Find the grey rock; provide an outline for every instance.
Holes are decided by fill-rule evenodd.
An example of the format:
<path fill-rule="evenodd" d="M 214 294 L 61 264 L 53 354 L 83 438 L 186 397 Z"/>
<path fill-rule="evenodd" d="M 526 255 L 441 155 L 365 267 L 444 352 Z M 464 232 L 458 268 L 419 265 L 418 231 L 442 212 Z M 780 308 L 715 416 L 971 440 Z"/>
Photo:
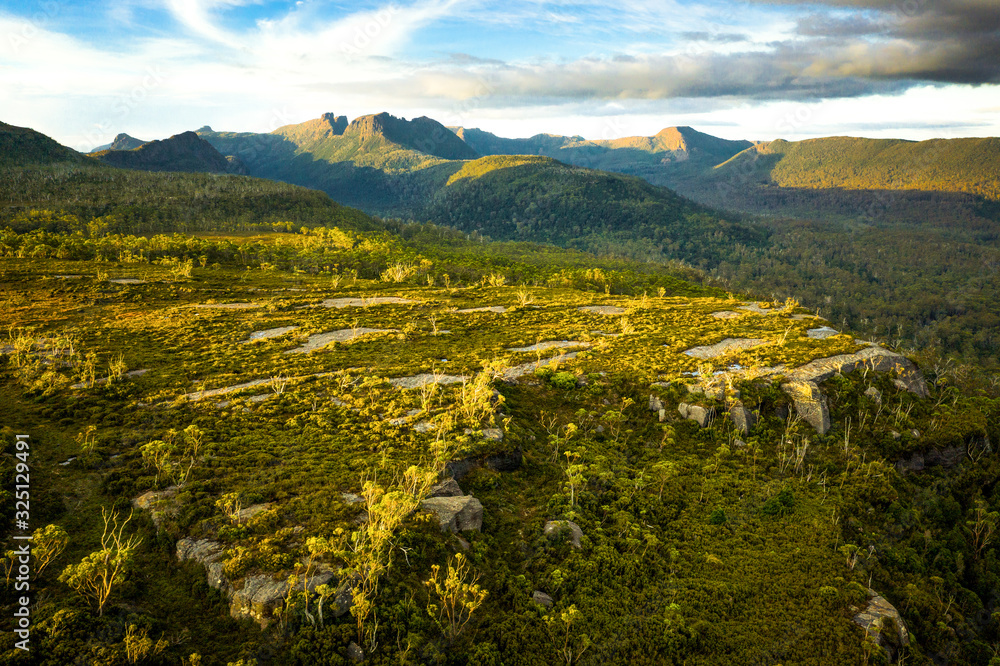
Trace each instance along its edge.
<path fill-rule="evenodd" d="M 653 395 L 649 395 L 649 411 L 654 412 L 659 412 L 664 409 L 662 401 L 657 397 Z"/>
<path fill-rule="evenodd" d="M 570 542 L 573 548 L 578 549 L 582 548 L 581 540 L 583 536 L 582 530 L 575 522 L 566 520 L 554 520 L 546 523 L 543 529 L 543 533 L 547 538 L 552 539 L 556 538 L 561 535 L 568 532 Z"/>
<path fill-rule="evenodd" d="M 177 508 L 176 503 L 173 501 L 179 489 L 179 486 L 172 486 L 163 490 L 157 491 L 149 491 L 133 499 L 133 506 L 140 509 L 148 511 L 155 526 L 159 529 L 164 518 L 171 516 L 176 514 Z"/>
<path fill-rule="evenodd" d="M 854 616 L 853 621 L 865 630 L 885 651 L 891 663 L 896 663 L 901 649 L 909 645 L 909 633 L 906 625 L 895 607 L 873 590 L 869 589 L 870 598 L 866 608 Z"/>
<path fill-rule="evenodd" d="M 706 427 L 713 421 L 716 411 L 712 408 L 706 408 L 698 405 L 694 405 L 686 403 L 679 403 L 678 410 L 682 417 L 696 422 L 701 427 Z"/>
<path fill-rule="evenodd" d="M 736 438 L 733 442 L 733 447 L 737 449 L 744 449 L 748 446 L 747 445 L 744 441 L 738 438 Z"/>
<path fill-rule="evenodd" d="M 847 354 L 818 359 L 797 368 L 785 375 L 792 382 L 810 381 L 819 384 L 838 373 L 846 373 L 866 369 L 880 373 L 897 372 L 899 387 L 921 397 L 927 397 L 929 393 L 923 375 L 909 359 L 899 354 L 875 345 L 865 348 L 854 354 Z"/>
<path fill-rule="evenodd" d="M 872 386 L 865 390 L 864 395 L 871 399 L 877 404 L 882 404 L 882 393 L 876 387 Z"/>
<path fill-rule="evenodd" d="M 738 400 L 733 403 L 728 411 L 730 417 L 738 432 L 742 434 L 747 434 L 753 428 L 756 423 L 756 416 L 748 410 L 741 401 Z"/>
<path fill-rule="evenodd" d="M 789 408 L 785 405 L 780 405 L 775 408 L 774 413 L 776 417 L 783 421 L 787 420 L 789 416 Z"/>
<path fill-rule="evenodd" d="M 831 426 L 828 406 L 826 399 L 815 382 L 809 381 L 797 381 L 782 384 L 782 389 L 793 399 L 796 411 L 801 418 L 814 427 L 819 434 L 826 434 Z"/>
<path fill-rule="evenodd" d="M 937 449 L 932 449 L 922 453 L 916 452 L 905 458 L 896 461 L 895 466 L 899 472 L 904 473 L 920 472 L 929 467 L 942 467 L 950 469 L 958 465 L 964 458 L 966 454 L 966 447 L 959 445 Z"/>
<path fill-rule="evenodd" d="M 359 663 L 365 661 L 365 656 L 361 647 L 356 642 L 352 641 L 348 644 L 347 655 L 351 661 Z"/>
<path fill-rule="evenodd" d="M 662 423 L 666 420 L 666 410 L 661 408 L 658 412 L 658 421 Z"/>
<path fill-rule="evenodd" d="M 257 622 L 262 628 L 266 628 L 274 618 L 274 611 L 282 606 L 289 589 L 288 577 L 276 579 L 269 574 L 252 575 L 244 579 L 242 588 L 233 592 L 231 597 L 230 614 L 235 618 L 250 618 Z M 328 571 L 316 574 L 308 579 L 305 587 L 312 592 L 320 585 L 328 583 L 333 577 L 333 573 Z M 295 587 L 300 587 L 303 583 L 299 581 Z"/>
<path fill-rule="evenodd" d="M 448 479 L 430 488 L 427 498 L 444 497 L 460 497 L 465 494 L 454 479 Z"/>
<path fill-rule="evenodd" d="M 545 608 L 549 608 L 555 603 L 551 596 L 539 590 L 535 590 L 532 594 L 532 600 L 537 604 Z"/>
<path fill-rule="evenodd" d="M 456 533 L 460 531 L 481 530 L 483 515 L 483 507 L 479 500 L 470 495 L 456 497 L 434 497 L 423 500 L 420 506 L 425 510 L 434 513 L 438 518 L 442 531 Z"/>

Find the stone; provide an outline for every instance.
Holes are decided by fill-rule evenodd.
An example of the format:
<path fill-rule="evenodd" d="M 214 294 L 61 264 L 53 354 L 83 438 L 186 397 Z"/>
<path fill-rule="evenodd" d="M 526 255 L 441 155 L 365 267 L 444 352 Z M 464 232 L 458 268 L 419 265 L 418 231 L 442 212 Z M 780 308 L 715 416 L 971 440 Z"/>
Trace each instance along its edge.
<path fill-rule="evenodd" d="M 709 359 L 731 353 L 735 351 L 740 351 L 764 344 L 768 341 L 764 339 L 736 338 L 724 338 L 726 339 L 712 345 L 700 346 L 689 349 L 681 353 L 699 359 Z"/>
<path fill-rule="evenodd" d="M 347 651 L 347 656 L 351 661 L 359 663 L 364 661 L 365 659 L 364 653 L 361 647 L 355 642 L 351 641 L 348 646 Z"/>
<path fill-rule="evenodd" d="M 921 397 L 926 397 L 930 394 L 922 374 L 911 361 L 902 355 L 875 345 L 863 349 L 856 353 L 840 355 L 815 360 L 791 371 L 785 375 L 791 382 L 808 381 L 820 384 L 838 373 L 846 373 L 866 369 L 880 373 L 897 372 L 898 377 L 895 381 L 899 387 Z"/>
<path fill-rule="evenodd" d="M 483 516 L 483 507 L 479 500 L 470 495 L 455 497 L 434 497 L 426 499 L 421 502 L 421 508 L 435 514 L 439 521 L 442 531 L 454 533 L 462 531 L 481 531 Z"/>
<path fill-rule="evenodd" d="M 742 439 L 736 438 L 733 442 L 733 447 L 737 449 L 744 449 L 748 446 Z"/>
<path fill-rule="evenodd" d="M 657 397 L 653 395 L 649 395 L 649 411 L 654 412 L 659 412 L 664 409 L 662 401 Z"/>
<path fill-rule="evenodd" d="M 553 520 L 546 523 L 543 529 L 543 534 L 550 539 L 554 539 L 565 533 L 569 532 L 569 540 L 573 548 L 578 549 L 582 548 L 581 540 L 583 536 L 582 530 L 575 522 L 566 520 Z"/>
<path fill-rule="evenodd" d="M 231 598 L 230 613 L 235 619 L 250 618 L 257 622 L 262 628 L 266 628 L 274 618 L 274 611 L 282 606 L 289 590 L 288 576 L 276 579 L 266 573 L 246 577 L 241 588 L 233 592 Z M 313 591 L 320 585 L 328 583 L 333 577 L 333 572 L 327 571 L 315 575 L 309 578 L 306 584 L 308 590 Z M 302 585 L 301 580 L 296 587 Z"/>
<path fill-rule="evenodd" d="M 814 339 L 825 339 L 839 334 L 839 332 L 828 326 L 817 327 L 806 331 L 808 337 Z"/>
<path fill-rule="evenodd" d="M 731 419 L 738 432 L 745 435 L 753 428 L 756 423 L 756 416 L 748 410 L 741 401 L 737 400 L 731 406 L 728 412 Z"/>
<path fill-rule="evenodd" d="M 133 506 L 140 509 L 148 511 L 155 526 L 159 529 L 164 518 L 175 514 L 177 510 L 177 506 L 173 501 L 179 488 L 178 486 L 172 486 L 163 490 L 157 491 L 149 491 L 137 497 L 133 501 Z"/>
<path fill-rule="evenodd" d="M 535 590 L 532 594 L 532 600 L 537 604 L 545 608 L 549 608 L 555 603 L 551 596 L 539 590 Z"/>
<path fill-rule="evenodd" d="M 782 389 L 793 399 L 797 414 L 805 421 L 814 427 L 819 434 L 826 434 L 831 426 L 828 406 L 826 398 L 822 393 L 816 383 L 811 381 L 798 381 L 782 384 Z"/>
<path fill-rule="evenodd" d="M 216 589 L 228 588 L 228 582 L 224 575 L 221 560 L 225 550 L 220 543 L 206 539 L 196 540 L 189 538 L 183 538 L 178 541 L 176 547 L 176 556 L 179 561 L 193 560 L 205 567 L 207 583 Z"/>
<path fill-rule="evenodd" d="M 905 623 L 894 606 L 870 588 L 868 592 L 870 597 L 866 608 L 854 616 L 853 621 L 865 630 L 885 651 L 891 664 L 896 662 L 901 649 L 909 645 L 909 633 Z"/>
<path fill-rule="evenodd" d="M 789 416 L 789 408 L 785 405 L 778 405 L 774 411 L 774 415 L 779 419 L 783 421 L 787 420 Z"/>
<path fill-rule="evenodd" d="M 922 453 L 916 452 L 905 458 L 896 461 L 895 466 L 900 473 L 907 473 L 920 472 L 929 467 L 942 467 L 950 469 L 958 465 L 964 458 L 966 454 L 966 446 L 958 445 L 939 449 L 935 448 Z"/>
<path fill-rule="evenodd" d="M 454 479 L 448 479 L 430 488 L 427 498 L 444 497 L 460 497 L 465 494 Z"/>
<path fill-rule="evenodd" d="M 865 390 L 864 395 L 875 402 L 877 404 L 882 404 L 882 393 L 876 387 L 872 386 Z"/>
<path fill-rule="evenodd" d="M 712 408 L 706 408 L 698 405 L 694 405 L 686 403 L 679 403 L 678 410 L 682 417 L 696 422 L 702 428 L 706 427 L 713 421 L 716 411 Z"/>

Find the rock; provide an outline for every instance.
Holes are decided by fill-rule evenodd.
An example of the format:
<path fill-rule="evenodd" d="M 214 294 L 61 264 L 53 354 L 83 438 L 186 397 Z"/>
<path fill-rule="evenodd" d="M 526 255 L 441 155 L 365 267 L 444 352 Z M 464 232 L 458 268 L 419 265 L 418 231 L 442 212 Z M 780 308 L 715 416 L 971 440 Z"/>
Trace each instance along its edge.
<path fill-rule="evenodd" d="M 658 419 L 661 423 L 665 421 L 666 419 L 666 410 L 661 408 L 658 412 Z"/>
<path fill-rule="evenodd" d="M 900 653 L 900 649 L 909 645 L 909 634 L 905 623 L 895 607 L 873 590 L 869 589 L 870 598 L 866 608 L 854 616 L 853 621 L 864 629 L 885 651 L 891 663 L 895 663 Z"/>
<path fill-rule="evenodd" d="M 482 457 L 471 457 L 449 462 L 446 466 L 446 472 L 452 476 L 458 482 L 471 471 L 483 467 L 499 472 L 508 472 L 515 471 L 521 468 L 523 457 L 521 449 L 517 448 L 509 452 Z"/>
<path fill-rule="evenodd" d="M 958 465 L 966 455 L 966 447 L 959 445 L 939 449 L 932 449 L 924 453 L 916 452 L 906 458 L 898 460 L 895 464 L 897 469 L 900 473 L 922 472 L 925 468 L 941 466 L 948 470 Z"/>
<path fill-rule="evenodd" d="M 756 423 L 756 418 L 754 414 L 747 410 L 741 401 L 737 400 L 732 405 L 728 411 L 730 417 L 738 432 L 742 434 L 746 434 L 753 428 Z"/>
<path fill-rule="evenodd" d="M 563 534 L 568 532 L 570 542 L 573 548 L 578 549 L 582 548 L 581 541 L 583 534 L 582 529 L 574 522 L 566 520 L 555 520 L 546 522 L 542 533 L 551 540 Z"/>
<path fill-rule="evenodd" d="M 649 395 L 649 411 L 654 412 L 659 412 L 664 409 L 662 402 L 659 398 L 653 395 Z"/>
<path fill-rule="evenodd" d="M 801 418 L 814 427 L 819 434 L 826 434 L 831 427 L 828 407 L 826 399 L 815 382 L 809 381 L 797 381 L 782 384 L 782 388 L 794 401 L 796 411 Z"/>
<path fill-rule="evenodd" d="M 817 327 L 806 331 L 808 337 L 814 339 L 823 339 L 834 336 L 839 334 L 839 332 L 828 326 Z"/>
<path fill-rule="evenodd" d="M 682 417 L 697 422 L 699 426 L 703 428 L 708 426 L 714 418 L 715 412 L 713 408 L 707 408 L 697 405 L 691 405 L 687 403 L 679 403 L 678 410 Z"/>
<path fill-rule="evenodd" d="M 536 589 L 532 594 L 532 600 L 537 604 L 545 608 L 550 608 L 554 602 L 553 598 L 549 595 Z"/>
<path fill-rule="evenodd" d="M 240 510 L 237 515 L 238 523 L 242 523 L 270 508 L 271 504 L 258 504 L 247 507 Z"/>
<path fill-rule="evenodd" d="M 176 558 L 181 561 L 191 559 L 205 567 L 207 581 L 210 586 L 216 589 L 228 588 L 228 583 L 223 572 L 223 565 L 221 561 L 224 553 L 224 548 L 220 543 L 207 539 L 197 540 L 185 538 L 178 541 L 176 548 Z"/>
<path fill-rule="evenodd" d="M 432 487 L 429 492 L 427 498 L 443 497 L 459 497 L 464 496 L 464 493 L 454 479 L 449 479 Z"/>
<path fill-rule="evenodd" d="M 347 655 L 351 661 L 360 663 L 364 661 L 365 657 L 362 649 L 356 642 L 352 641 L 348 644 Z"/>
<path fill-rule="evenodd" d="M 882 404 L 882 396 L 881 392 L 876 387 L 872 386 L 865 390 L 864 395 L 875 402 L 877 404 Z"/>
<path fill-rule="evenodd" d="M 737 449 L 744 449 L 748 446 L 747 445 L 744 441 L 738 438 L 736 438 L 733 442 L 733 447 Z"/>
<path fill-rule="evenodd" d="M 787 420 L 789 416 L 789 408 L 785 405 L 778 405 L 774 411 L 774 415 L 778 418 L 783 421 Z"/>
<path fill-rule="evenodd" d="M 354 504 L 363 503 L 365 500 L 360 496 L 354 493 L 345 492 L 341 492 L 340 495 L 344 502 L 348 504 Z"/>
<path fill-rule="evenodd" d="M 246 617 L 254 620 L 263 628 L 267 627 L 274 618 L 274 611 L 282 606 L 289 589 L 288 577 L 276 579 L 266 573 L 245 578 L 241 589 L 234 591 L 231 597 L 230 614 L 237 619 Z M 321 572 L 309 578 L 305 588 L 312 591 L 320 585 L 328 583 L 333 577 L 333 572 Z M 303 584 L 300 580 L 296 585 L 299 589 Z"/>
<path fill-rule="evenodd" d="M 178 486 L 172 486 L 163 490 L 157 491 L 149 491 L 135 498 L 132 503 L 137 508 L 149 511 L 152 520 L 155 526 L 159 529 L 164 518 L 176 514 L 177 507 L 173 500 L 179 488 Z"/>
<path fill-rule="evenodd" d="M 894 440 L 898 440 L 901 438 L 901 434 L 897 431 L 893 430 L 892 432 L 891 430 L 891 436 L 892 436 Z"/>
<path fill-rule="evenodd" d="M 738 338 L 727 338 L 715 344 L 695 347 L 687 350 L 681 353 L 699 359 L 709 359 L 761 345 L 768 341 L 764 339 Z"/>
<path fill-rule="evenodd" d="M 481 530 L 483 515 L 483 507 L 479 500 L 470 495 L 456 497 L 434 497 L 426 499 L 421 502 L 422 508 L 435 514 L 439 520 L 442 531 L 454 533 L 461 531 Z"/>
<path fill-rule="evenodd" d="M 854 354 L 847 354 L 814 360 L 785 374 L 791 382 L 809 381 L 819 384 L 838 373 L 846 373 L 866 369 L 884 374 L 895 370 L 898 374 L 896 381 L 901 388 L 922 397 L 927 397 L 929 393 L 923 375 L 909 359 L 899 354 L 875 345 L 865 348 Z"/>

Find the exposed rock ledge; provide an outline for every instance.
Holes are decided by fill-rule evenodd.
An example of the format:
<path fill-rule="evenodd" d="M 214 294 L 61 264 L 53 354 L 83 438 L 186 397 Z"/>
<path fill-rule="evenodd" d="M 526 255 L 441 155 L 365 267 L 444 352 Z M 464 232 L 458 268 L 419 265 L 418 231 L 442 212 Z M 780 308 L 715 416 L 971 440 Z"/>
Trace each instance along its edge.
<path fill-rule="evenodd" d="M 929 393 L 926 381 L 918 368 L 910 360 L 898 353 L 876 346 L 870 346 L 852 354 L 844 354 L 815 360 L 789 371 L 782 366 L 763 369 L 762 377 L 783 376 L 786 380 L 781 387 L 794 401 L 796 412 L 822 435 L 830 429 L 829 411 L 825 397 L 818 385 L 839 373 L 848 373 L 865 369 L 880 373 L 896 372 L 895 385 L 920 397 L 927 397 Z M 703 393 L 710 398 L 725 399 L 724 385 L 720 379 L 713 379 L 706 382 L 688 387 L 691 393 Z"/>
<path fill-rule="evenodd" d="M 178 541 L 176 551 L 178 561 L 193 560 L 205 567 L 208 585 L 222 591 L 230 599 L 230 615 L 235 618 L 250 618 L 257 622 L 262 628 L 266 628 L 275 616 L 274 611 L 282 606 L 289 590 L 288 575 L 256 574 L 232 583 L 226 578 L 223 568 L 224 547 L 220 543 L 207 539 L 197 540 L 185 538 Z M 327 602 L 325 615 L 339 618 L 349 611 L 352 601 L 352 590 L 349 582 L 344 582 Z M 327 570 L 318 572 L 307 580 L 306 586 L 311 592 L 321 585 L 328 584 L 334 577 L 334 572 Z M 303 585 L 301 580 L 296 584 L 297 589 Z"/>

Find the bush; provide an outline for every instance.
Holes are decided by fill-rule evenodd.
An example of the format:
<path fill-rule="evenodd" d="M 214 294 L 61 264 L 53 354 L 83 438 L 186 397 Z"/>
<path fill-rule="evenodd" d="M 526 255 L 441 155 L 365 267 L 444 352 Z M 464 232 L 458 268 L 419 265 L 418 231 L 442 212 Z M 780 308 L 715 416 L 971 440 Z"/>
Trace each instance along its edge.
<path fill-rule="evenodd" d="M 711 513 L 709 519 L 709 524 L 714 525 L 721 525 L 727 521 L 727 517 L 723 509 L 719 508 L 715 508 Z"/>

